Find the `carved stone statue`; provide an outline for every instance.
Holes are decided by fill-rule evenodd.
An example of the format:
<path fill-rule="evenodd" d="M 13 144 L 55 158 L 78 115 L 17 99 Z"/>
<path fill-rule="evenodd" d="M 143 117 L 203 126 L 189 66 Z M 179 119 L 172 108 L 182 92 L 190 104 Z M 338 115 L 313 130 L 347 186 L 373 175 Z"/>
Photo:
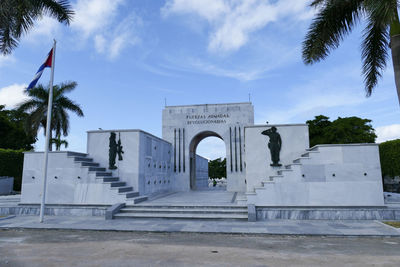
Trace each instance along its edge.
<path fill-rule="evenodd" d="M 277 128 L 273 126 L 269 129 L 262 132 L 263 135 L 267 135 L 269 138 L 268 148 L 270 149 L 272 164 L 269 166 L 278 167 L 283 165 L 279 164 L 280 158 L 280 152 L 282 144 L 281 135 L 277 132 Z"/>
<path fill-rule="evenodd" d="M 117 144 L 117 148 L 118 160 L 121 161 L 123 160 L 122 154 L 124 154 L 123 147 L 121 144 L 120 132 L 119 135 L 119 139 Z"/>
<path fill-rule="evenodd" d="M 116 165 L 115 167 L 117 151 L 118 149 L 116 139 L 116 134 L 115 132 L 111 132 L 110 134 L 109 141 L 109 169 L 114 170 L 112 169 L 117 169 Z"/>

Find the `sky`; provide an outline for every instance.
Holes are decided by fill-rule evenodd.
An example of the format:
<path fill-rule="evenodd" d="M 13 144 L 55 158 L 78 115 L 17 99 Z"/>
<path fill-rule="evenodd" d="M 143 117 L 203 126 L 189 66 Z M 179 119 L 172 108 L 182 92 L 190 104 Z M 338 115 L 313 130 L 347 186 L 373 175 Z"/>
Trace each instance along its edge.
<path fill-rule="evenodd" d="M 79 86 L 67 96 L 81 106 L 85 114 L 83 118 L 70 114 L 70 134 L 66 137 L 71 151 L 86 151 L 86 131 L 100 129 L 141 129 L 161 137 L 162 128 L 161 117 L 164 105 L 179 105 L 246 102 L 250 99 L 255 108 L 255 124 L 303 123 L 321 114 L 331 118 L 355 116 L 371 119 L 378 136 L 377 142 L 400 138 L 400 108 L 396 93 L 392 64 L 389 57 L 386 69 L 371 97 L 366 98 L 361 71 L 361 40 L 365 23 L 361 22 L 355 29 L 327 59 L 311 66 L 304 65 L 301 56 L 302 41 L 316 11 L 308 6 L 309 0 L 134 0 L 76 0 L 71 2 L 76 13 L 70 27 L 44 16 L 31 31 L 22 38 L 19 47 L 9 56 L 0 56 L 0 103 L 10 109 L 28 98 L 23 92 L 52 47 L 53 39 L 57 40 L 55 71 L 55 82 L 76 81 Z M 211 159 L 226 155 L 223 141 L 210 137 L 201 142 L 198 148 L 199 154 Z M 39 151 L 44 149 L 44 132 L 40 132 L 35 148 Z M 38 83 L 48 84 L 50 72 L 48 68 Z"/>

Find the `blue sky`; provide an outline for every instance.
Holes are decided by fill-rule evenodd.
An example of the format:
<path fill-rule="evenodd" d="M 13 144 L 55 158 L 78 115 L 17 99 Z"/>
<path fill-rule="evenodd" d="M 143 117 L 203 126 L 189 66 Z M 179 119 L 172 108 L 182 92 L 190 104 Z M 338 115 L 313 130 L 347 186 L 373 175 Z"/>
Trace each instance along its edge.
<path fill-rule="evenodd" d="M 303 123 L 317 115 L 322 114 L 334 119 L 338 117 L 355 116 L 372 119 L 378 135 L 378 141 L 400 138 L 400 107 L 396 96 L 391 60 L 373 95 L 366 99 L 361 74 L 360 45 L 363 23 L 324 61 L 311 66 L 305 66 L 301 59 L 301 43 L 315 11 L 307 6 L 308 0 L 170 0 L 162 1 L 134 0 L 72 0 L 76 13 L 73 23 L 68 28 L 45 16 L 29 34 L 22 39 L 19 47 L 8 57 L 0 56 L 0 104 L 5 104 L 9 109 L 24 100 L 23 88 L 27 86 L 42 63 L 51 47 L 53 38 L 57 39 L 55 83 L 71 80 L 78 82 L 78 88 L 68 96 L 82 106 L 85 115 L 83 119 L 71 114 L 71 130 L 67 139 L 70 144 L 69 150 L 86 151 L 86 131 L 96 129 L 142 129 L 161 137 L 161 112 L 166 98 L 168 105 L 238 102 L 247 102 L 250 94 L 255 110 L 255 123 Z M 201 142 L 198 152 L 202 155 L 213 158 L 223 154 L 223 143 L 211 138 Z M 36 150 L 42 150 L 44 137 L 40 132 Z M 49 69 L 39 81 L 46 85 L 49 80 Z"/>

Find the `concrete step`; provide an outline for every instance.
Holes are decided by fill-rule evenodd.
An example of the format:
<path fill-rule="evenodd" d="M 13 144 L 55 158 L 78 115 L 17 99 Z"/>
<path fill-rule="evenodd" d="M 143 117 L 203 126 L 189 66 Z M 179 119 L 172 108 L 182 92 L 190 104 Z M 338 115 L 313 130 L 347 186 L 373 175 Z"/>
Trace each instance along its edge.
<path fill-rule="evenodd" d="M 110 182 L 110 186 L 113 187 L 124 187 L 126 184 L 126 182 L 123 182 L 120 181 L 116 182 Z"/>
<path fill-rule="evenodd" d="M 247 206 L 239 205 L 184 205 L 186 204 L 178 205 L 155 205 L 145 204 L 141 204 L 139 205 L 126 205 L 125 209 L 126 208 L 141 209 L 151 209 L 149 208 L 156 209 L 207 209 L 205 210 L 212 209 L 223 209 L 242 210 L 247 209 Z"/>
<path fill-rule="evenodd" d="M 104 176 L 108 176 L 106 177 L 111 176 L 112 176 L 112 172 L 96 172 L 96 177 Z"/>
<path fill-rule="evenodd" d="M 263 186 L 266 185 L 271 184 L 275 184 L 275 181 L 273 180 L 262 180 L 261 183 Z"/>
<path fill-rule="evenodd" d="M 119 211 L 122 213 L 128 213 L 132 212 L 137 213 L 202 213 L 200 214 L 208 213 L 217 214 L 221 213 L 226 214 L 247 214 L 248 212 L 247 208 L 239 210 L 231 209 L 201 209 L 195 208 L 175 209 L 177 208 L 171 209 L 160 209 L 154 208 L 144 209 L 128 208 L 124 208 Z"/>
<path fill-rule="evenodd" d="M 293 163 L 283 166 L 287 169 L 292 169 L 292 167 L 297 166 L 302 166 L 302 164 L 300 163 Z"/>
<path fill-rule="evenodd" d="M 272 184 L 276 182 L 271 181 L 267 183 L 263 183 L 263 186 L 261 187 L 254 187 L 254 189 L 255 191 L 260 190 L 264 190 L 267 188 L 264 188 L 264 184 Z"/>
<path fill-rule="evenodd" d="M 67 152 L 67 156 L 70 157 L 76 157 L 74 156 L 79 157 L 86 157 L 87 155 L 86 153 L 74 152 Z"/>
<path fill-rule="evenodd" d="M 278 170 L 277 173 L 278 175 L 282 175 L 286 172 L 291 172 L 294 170 L 290 169 L 280 169 L 282 170 Z"/>
<path fill-rule="evenodd" d="M 314 146 L 314 147 L 306 149 L 306 151 L 319 151 L 319 148 L 316 146 Z"/>
<path fill-rule="evenodd" d="M 81 162 L 81 166 L 84 167 L 93 167 L 91 166 L 95 167 L 97 167 L 101 164 L 98 163 L 90 162 Z"/>
<path fill-rule="evenodd" d="M 293 163 L 301 163 L 301 160 L 310 160 L 310 158 L 308 157 L 300 157 L 298 158 L 294 160 L 293 159 Z"/>
<path fill-rule="evenodd" d="M 209 214 L 187 213 L 184 214 L 180 213 L 163 214 L 155 213 L 119 213 L 114 215 L 115 219 L 130 218 L 152 218 L 175 219 L 192 219 L 215 220 L 225 220 L 229 219 L 236 220 L 248 220 L 248 215 L 246 214 Z"/>
<path fill-rule="evenodd" d="M 106 170 L 106 168 L 100 167 L 95 167 L 89 166 L 88 172 L 89 171 L 96 171 L 105 172 Z"/>
<path fill-rule="evenodd" d="M 127 199 L 129 199 L 134 198 L 139 196 L 139 192 L 129 191 L 131 192 L 124 192 L 124 195 L 125 193 Z M 139 203 L 138 201 L 137 203 Z"/>
<path fill-rule="evenodd" d="M 96 177 L 96 179 L 101 179 L 104 180 L 102 181 L 106 183 L 109 182 L 117 182 L 119 181 L 119 177 Z"/>
<path fill-rule="evenodd" d="M 133 191 L 133 187 L 129 186 L 123 186 L 121 187 L 112 187 L 112 189 L 117 189 L 118 193 L 130 192 Z"/>
<path fill-rule="evenodd" d="M 143 202 L 147 200 L 149 198 L 146 196 L 136 196 L 138 197 L 128 198 L 127 196 L 127 204 L 135 204 Z"/>
<path fill-rule="evenodd" d="M 318 151 L 309 151 L 300 155 L 302 156 L 300 157 L 309 157 L 312 155 L 310 154 L 321 153 Z"/>
<path fill-rule="evenodd" d="M 74 157 L 74 161 L 77 162 L 93 162 L 93 159 L 92 158 L 82 157 Z"/>

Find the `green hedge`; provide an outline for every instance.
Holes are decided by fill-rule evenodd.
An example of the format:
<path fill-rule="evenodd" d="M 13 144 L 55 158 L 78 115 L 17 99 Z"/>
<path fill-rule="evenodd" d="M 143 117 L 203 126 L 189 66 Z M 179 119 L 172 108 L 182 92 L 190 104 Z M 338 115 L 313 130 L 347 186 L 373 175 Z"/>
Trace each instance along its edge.
<path fill-rule="evenodd" d="M 396 139 L 398 140 L 389 141 L 379 144 L 380 158 L 382 171 L 382 175 L 384 176 L 388 176 L 392 177 L 396 176 L 400 176 L 400 139 Z"/>
<path fill-rule="evenodd" d="M 22 178 L 23 164 L 23 159 L 24 157 L 23 150 L 19 150 L 3 149 L 0 148 L 0 176 L 5 176 L 14 177 L 14 191 L 21 191 Z"/>

